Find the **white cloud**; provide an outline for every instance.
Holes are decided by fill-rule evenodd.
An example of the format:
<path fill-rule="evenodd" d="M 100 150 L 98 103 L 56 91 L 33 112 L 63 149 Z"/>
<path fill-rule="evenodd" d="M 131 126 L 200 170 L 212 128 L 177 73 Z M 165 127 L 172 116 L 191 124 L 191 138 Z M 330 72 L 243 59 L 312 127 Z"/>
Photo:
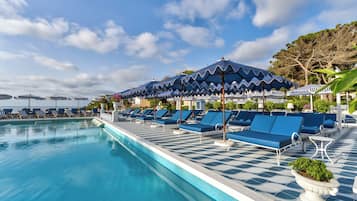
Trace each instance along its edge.
<path fill-rule="evenodd" d="M 13 60 L 24 59 L 28 59 L 34 62 L 43 66 L 51 69 L 65 71 L 74 70 L 78 70 L 78 67 L 72 63 L 67 61 L 60 61 L 53 58 L 47 57 L 36 53 L 30 52 L 25 52 L 17 53 L 13 52 L 3 51 L 0 50 L 0 60 Z"/>
<path fill-rule="evenodd" d="M 35 62 L 49 68 L 57 70 L 78 70 L 78 67 L 71 63 L 72 62 L 63 61 L 59 61 L 52 58 L 47 57 L 39 55 L 35 55 L 32 57 Z"/>
<path fill-rule="evenodd" d="M 151 33 L 147 32 L 144 32 L 137 36 L 132 39 L 127 43 L 126 48 L 129 55 L 135 55 L 141 58 L 148 58 L 153 57 L 157 55 L 159 51 L 159 49 L 157 45 L 158 37 L 157 37 Z"/>
<path fill-rule="evenodd" d="M 10 60 L 21 59 L 25 57 L 23 54 L 16 53 L 4 51 L 0 51 L 0 60 Z"/>
<path fill-rule="evenodd" d="M 0 3 L 0 16 L 15 17 L 18 15 L 19 9 L 20 11 L 23 7 L 27 6 L 27 2 L 24 0 L 1 0 Z"/>
<path fill-rule="evenodd" d="M 43 39 L 49 40 L 53 40 L 60 37 L 64 34 L 69 30 L 69 24 L 64 19 L 60 18 L 53 19 L 52 21 L 47 21 L 46 19 L 40 18 L 33 20 L 28 19 L 24 18 L 6 18 L 0 17 L 0 33 L 11 35 L 24 35 L 36 37 Z"/>
<path fill-rule="evenodd" d="M 167 3 L 164 7 L 165 12 L 170 15 L 176 16 L 182 19 L 189 19 L 193 20 L 196 18 L 210 19 L 210 18 L 214 17 L 224 11 L 230 3 L 230 0 L 183 0 L 179 2 L 173 2 Z"/>
<path fill-rule="evenodd" d="M 118 68 L 118 70 L 110 71 L 97 74 L 91 73 L 80 72 L 72 76 L 63 78 L 59 77 L 54 78 L 49 76 L 39 75 L 15 75 L 10 79 L 7 77 L 0 75 L 0 80 L 3 84 L 0 86 L 4 88 L 4 93 L 17 94 L 29 93 L 29 90 L 36 91 L 36 95 L 46 96 L 58 94 L 66 96 L 95 96 L 117 92 L 128 88 L 137 86 L 152 78 L 151 69 L 143 65 L 131 65 L 131 66 Z"/>
<path fill-rule="evenodd" d="M 112 21 L 107 21 L 106 28 L 103 33 L 93 31 L 87 28 L 81 28 L 77 31 L 65 37 L 65 42 L 69 45 L 82 49 L 91 50 L 101 53 L 106 53 L 114 50 L 118 48 L 119 44 L 124 42 L 127 36 L 123 28 L 117 25 Z"/>
<path fill-rule="evenodd" d="M 243 41 L 237 44 L 234 50 L 229 54 L 228 54 L 227 58 L 238 61 L 242 63 L 262 63 L 262 60 L 266 61 L 266 65 L 268 65 L 267 61 L 269 60 L 274 52 L 280 49 L 289 41 L 290 35 L 288 28 L 285 27 L 274 30 L 272 34 L 266 37 L 258 38 L 252 41 Z"/>
<path fill-rule="evenodd" d="M 273 25 L 281 25 L 288 22 L 290 19 L 298 15 L 294 15 L 295 11 L 297 10 L 308 1 L 306 0 L 253 0 L 256 6 L 256 12 L 254 17 L 253 18 L 253 24 L 260 27 L 260 26 Z"/>
<path fill-rule="evenodd" d="M 248 12 L 248 8 L 244 1 L 242 0 L 240 0 L 236 7 L 232 10 L 229 12 L 227 17 L 233 19 L 240 19 Z"/>
<path fill-rule="evenodd" d="M 224 44 L 224 40 L 220 38 L 215 37 L 215 35 L 208 29 L 204 27 L 195 26 L 189 25 L 175 24 L 171 23 L 167 23 L 163 26 L 167 29 L 173 30 L 174 31 L 179 35 L 182 40 L 190 44 L 191 45 L 199 47 L 222 47 Z"/>

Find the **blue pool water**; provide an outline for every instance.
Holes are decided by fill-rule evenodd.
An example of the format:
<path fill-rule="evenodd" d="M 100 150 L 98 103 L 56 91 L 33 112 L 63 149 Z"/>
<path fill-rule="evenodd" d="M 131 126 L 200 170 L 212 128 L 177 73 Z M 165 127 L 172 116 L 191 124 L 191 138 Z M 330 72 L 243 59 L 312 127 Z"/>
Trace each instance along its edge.
<path fill-rule="evenodd" d="M 164 200 L 176 201 L 187 200 L 213 200 L 206 195 L 165 168 L 149 159 L 128 149 L 119 143 L 111 141 L 105 131 L 96 127 L 89 119 L 79 121 L 59 121 L 35 122 L 12 124 L 0 124 L 0 201 L 7 201 L 64 201 L 94 201 L 129 200 L 133 201 L 140 200 L 153 200 L 157 201 Z"/>

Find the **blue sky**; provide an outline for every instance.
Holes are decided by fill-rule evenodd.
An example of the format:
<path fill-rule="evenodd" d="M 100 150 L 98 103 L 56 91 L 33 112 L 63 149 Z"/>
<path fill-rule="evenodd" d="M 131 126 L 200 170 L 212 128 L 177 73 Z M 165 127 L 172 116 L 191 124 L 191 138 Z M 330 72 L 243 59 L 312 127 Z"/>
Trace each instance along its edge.
<path fill-rule="evenodd" d="M 234 61 L 262 68 L 267 68 L 272 55 L 286 44 L 300 35 L 326 28 L 334 27 L 338 23 L 347 23 L 357 19 L 357 3 L 353 0 L 288 0 L 182 0 L 172 1 L 90 0 L 0 0 L 0 93 L 9 93 L 15 95 L 31 93 L 47 96 L 58 95 L 91 97 L 123 90 L 127 88 L 136 86 L 152 79 L 158 80 L 167 75 L 172 75 L 185 69 L 198 69 L 212 63 L 223 56 Z"/>

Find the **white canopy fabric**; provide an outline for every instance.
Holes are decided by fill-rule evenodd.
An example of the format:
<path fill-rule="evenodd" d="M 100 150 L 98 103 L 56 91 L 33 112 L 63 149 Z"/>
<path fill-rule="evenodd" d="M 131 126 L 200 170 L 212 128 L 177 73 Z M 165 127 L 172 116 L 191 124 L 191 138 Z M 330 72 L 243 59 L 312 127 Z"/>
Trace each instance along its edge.
<path fill-rule="evenodd" d="M 309 85 L 308 85 L 292 90 L 287 93 L 288 96 L 300 96 L 315 95 L 316 91 L 321 88 L 325 86 L 323 85 L 311 84 Z M 330 88 L 328 87 L 318 93 L 319 95 L 324 94 L 332 94 L 332 92 Z"/>
<path fill-rule="evenodd" d="M 325 86 L 323 85 L 311 84 L 293 90 L 288 92 L 287 95 L 290 96 L 310 96 L 310 108 L 312 112 L 313 110 L 313 95 L 333 94 L 330 88 L 328 87 L 318 93 L 315 93 L 321 88 Z"/>

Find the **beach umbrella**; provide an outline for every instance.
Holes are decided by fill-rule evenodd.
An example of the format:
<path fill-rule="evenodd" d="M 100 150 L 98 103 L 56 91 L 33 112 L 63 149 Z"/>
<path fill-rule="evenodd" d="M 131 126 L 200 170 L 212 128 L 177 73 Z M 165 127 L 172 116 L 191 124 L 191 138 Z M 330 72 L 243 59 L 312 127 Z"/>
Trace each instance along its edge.
<path fill-rule="evenodd" d="M 182 78 L 186 75 L 180 74 L 169 78 L 159 82 L 156 82 L 153 86 L 153 91 L 164 91 L 157 96 L 159 96 L 167 98 L 176 97 L 181 97 L 179 98 L 180 104 L 180 119 L 179 123 L 181 123 L 182 119 L 182 100 L 184 88 L 184 86 L 182 82 Z"/>
<path fill-rule="evenodd" d="M 309 96 L 310 98 L 310 108 L 312 112 L 313 110 L 313 97 L 320 88 L 324 87 L 324 85 L 312 84 L 311 84 L 289 91 L 288 90 L 287 96 Z M 326 88 L 325 88 L 321 91 L 317 93 L 317 94 L 321 95 L 326 94 L 332 94 L 332 92 L 330 88 L 328 87 Z"/>
<path fill-rule="evenodd" d="M 57 110 L 57 101 L 62 100 L 68 100 L 68 97 L 60 96 L 52 96 L 48 97 L 48 99 L 56 101 L 55 102 L 55 107 Z"/>
<path fill-rule="evenodd" d="M 289 89 L 293 84 L 289 81 L 279 76 L 274 76 L 271 72 L 261 69 L 233 62 L 229 60 L 223 58 L 213 64 L 208 66 L 182 78 L 183 84 L 192 84 L 193 82 L 197 82 L 197 85 L 202 87 L 204 85 L 208 85 L 208 90 L 205 91 L 209 94 L 212 93 L 220 93 L 221 97 L 222 108 L 223 118 L 223 142 L 225 142 L 226 129 L 225 112 L 225 92 L 234 93 L 242 93 L 245 91 L 249 91 L 261 90 L 261 91 L 274 89 L 278 90 L 282 88 Z"/>
<path fill-rule="evenodd" d="M 7 94 L 0 94 L 0 100 L 7 100 L 12 99 L 12 96 Z"/>
<path fill-rule="evenodd" d="M 28 100 L 28 108 L 31 108 L 31 102 L 32 98 L 34 100 L 45 100 L 45 98 L 31 94 L 24 94 L 26 95 L 21 95 L 16 97 L 16 99 Z"/>
<path fill-rule="evenodd" d="M 151 81 L 146 83 L 142 85 L 141 85 L 138 87 L 131 89 L 132 96 L 141 97 L 149 96 L 150 95 L 154 93 L 153 85 L 158 82 L 156 81 Z"/>

